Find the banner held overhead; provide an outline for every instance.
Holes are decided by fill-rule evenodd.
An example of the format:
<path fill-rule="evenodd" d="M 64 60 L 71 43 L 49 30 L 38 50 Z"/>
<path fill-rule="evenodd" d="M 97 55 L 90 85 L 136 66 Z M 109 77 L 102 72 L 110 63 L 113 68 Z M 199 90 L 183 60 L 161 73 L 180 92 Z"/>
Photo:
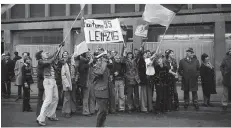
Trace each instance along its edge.
<path fill-rule="evenodd" d="M 91 19 L 87 19 L 85 20 L 84 21 L 84 27 L 85 39 L 86 43 L 109 43 L 124 42 L 121 29 L 119 20 L 118 19 L 108 20 L 101 20 Z"/>

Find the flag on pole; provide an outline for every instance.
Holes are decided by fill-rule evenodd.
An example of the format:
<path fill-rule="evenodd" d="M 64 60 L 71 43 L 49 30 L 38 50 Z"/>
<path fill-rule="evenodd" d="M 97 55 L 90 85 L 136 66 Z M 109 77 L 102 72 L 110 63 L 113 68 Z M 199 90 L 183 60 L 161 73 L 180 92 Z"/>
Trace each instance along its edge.
<path fill-rule="evenodd" d="M 5 5 L 1 5 L 1 14 L 5 13 L 8 9 L 12 8 L 15 4 L 3 4 Z"/>
<path fill-rule="evenodd" d="M 139 25 L 138 25 L 136 29 L 135 34 L 137 36 L 143 37 L 147 37 L 148 29 L 148 24 L 145 25 L 143 24 Z"/>
<path fill-rule="evenodd" d="M 85 6 L 85 4 L 80 4 L 81 8 L 81 10 L 83 10 Z"/>
<path fill-rule="evenodd" d="M 88 52 L 88 47 L 86 42 L 84 41 L 79 44 L 75 46 L 74 53 L 74 57 L 75 57 L 84 53 Z"/>
<path fill-rule="evenodd" d="M 152 4 L 146 4 L 145 9 L 143 15 L 143 19 L 148 22 L 151 23 L 156 24 L 160 24 L 160 25 L 168 27 L 172 20 L 175 16 L 178 11 L 180 11 L 180 10 L 183 5 L 168 5 Z"/>

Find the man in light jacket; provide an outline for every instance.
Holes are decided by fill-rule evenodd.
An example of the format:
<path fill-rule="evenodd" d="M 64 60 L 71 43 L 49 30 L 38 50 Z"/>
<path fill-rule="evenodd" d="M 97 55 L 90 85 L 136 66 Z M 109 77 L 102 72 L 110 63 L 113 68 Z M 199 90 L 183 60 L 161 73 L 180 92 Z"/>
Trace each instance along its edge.
<path fill-rule="evenodd" d="M 15 84 L 16 84 L 17 87 L 18 85 L 18 98 L 17 96 L 16 101 L 19 99 L 21 99 L 22 95 L 21 97 L 22 91 L 22 85 L 24 84 L 22 80 L 22 70 L 21 72 L 22 67 L 24 64 L 24 58 L 25 58 L 29 55 L 27 54 L 29 53 L 26 52 L 22 53 L 22 58 L 19 60 L 17 60 L 15 66 L 14 71 L 16 80 Z"/>

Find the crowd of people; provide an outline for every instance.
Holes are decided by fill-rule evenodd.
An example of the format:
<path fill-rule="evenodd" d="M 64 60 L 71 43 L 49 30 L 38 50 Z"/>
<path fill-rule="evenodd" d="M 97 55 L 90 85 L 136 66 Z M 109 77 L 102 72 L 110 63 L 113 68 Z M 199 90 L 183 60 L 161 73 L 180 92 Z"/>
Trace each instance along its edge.
<path fill-rule="evenodd" d="M 210 63 L 209 56 L 205 53 L 201 55 L 202 64 L 200 64 L 192 48 L 186 49 L 186 57 L 181 59 L 178 66 L 174 55 L 174 51 L 169 49 L 164 52 L 166 53 L 153 52 L 146 50 L 142 47 L 139 49 L 134 49 L 134 52 L 128 51 L 125 47 L 120 56 L 117 51 L 110 51 L 99 48 L 93 53 L 89 51 L 80 55 L 76 56 L 65 51 L 59 56 L 62 47 L 59 47 L 55 53 L 51 55 L 50 52 L 40 51 L 35 55 L 38 62 L 37 71 L 38 101 L 36 113 L 37 115 L 37 123 L 42 126 L 46 125 L 46 117 L 52 121 L 56 121 L 60 120 L 56 117 L 56 112 L 57 106 L 62 106 L 62 112 L 64 117 L 70 118 L 77 110 L 77 106 L 82 106 L 82 114 L 89 117 L 97 112 L 97 127 L 103 126 L 108 113 L 126 112 L 131 113 L 135 111 L 140 112 L 162 114 L 167 112 L 179 110 L 179 103 L 176 83 L 181 75 L 181 84 L 184 95 L 184 109 L 187 109 L 190 103 L 189 92 L 192 92 L 192 102 L 196 110 L 199 110 L 198 97 L 198 77 L 201 76 L 201 80 L 204 98 L 203 107 L 213 106 L 210 102 L 210 94 L 216 94 L 215 73 L 213 65 Z M 2 56 L 2 60 L 1 64 L 2 68 L 2 93 L 4 98 L 10 98 L 11 79 L 15 77 L 18 88 L 18 99 L 21 98 L 21 91 L 23 87 L 23 111 L 32 111 L 30 104 L 30 86 L 33 84 L 31 60 L 29 53 L 24 52 L 20 58 L 16 51 L 14 60 L 10 60 L 10 54 L 5 52 Z M 223 110 L 227 110 L 228 100 L 228 88 L 231 84 L 231 48 L 230 48 L 220 67 L 223 77 L 224 93 L 222 97 L 222 106 Z M 153 103 L 153 97 L 154 93 L 156 96 Z M 42 98 L 45 93 L 45 99 Z"/>

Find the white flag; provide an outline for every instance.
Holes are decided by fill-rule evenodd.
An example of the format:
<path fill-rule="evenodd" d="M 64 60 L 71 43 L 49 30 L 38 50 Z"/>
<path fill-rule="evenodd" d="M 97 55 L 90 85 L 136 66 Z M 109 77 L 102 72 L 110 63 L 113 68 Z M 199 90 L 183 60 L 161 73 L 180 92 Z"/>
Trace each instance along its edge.
<path fill-rule="evenodd" d="M 172 11 L 168 9 L 161 5 L 157 4 L 146 4 L 144 13 L 143 14 L 143 19 L 148 22 L 150 23 L 159 24 L 163 26 L 164 26 L 168 27 L 175 15 L 175 12 Z"/>
<path fill-rule="evenodd" d="M 84 41 L 82 42 L 76 46 L 75 45 L 74 53 L 74 57 L 75 57 L 84 53 L 88 52 L 88 47 L 86 42 Z"/>
<path fill-rule="evenodd" d="M 135 34 L 136 36 L 147 37 L 148 30 L 147 27 L 149 25 L 144 25 L 140 24 L 142 25 L 138 25 L 136 29 Z"/>

